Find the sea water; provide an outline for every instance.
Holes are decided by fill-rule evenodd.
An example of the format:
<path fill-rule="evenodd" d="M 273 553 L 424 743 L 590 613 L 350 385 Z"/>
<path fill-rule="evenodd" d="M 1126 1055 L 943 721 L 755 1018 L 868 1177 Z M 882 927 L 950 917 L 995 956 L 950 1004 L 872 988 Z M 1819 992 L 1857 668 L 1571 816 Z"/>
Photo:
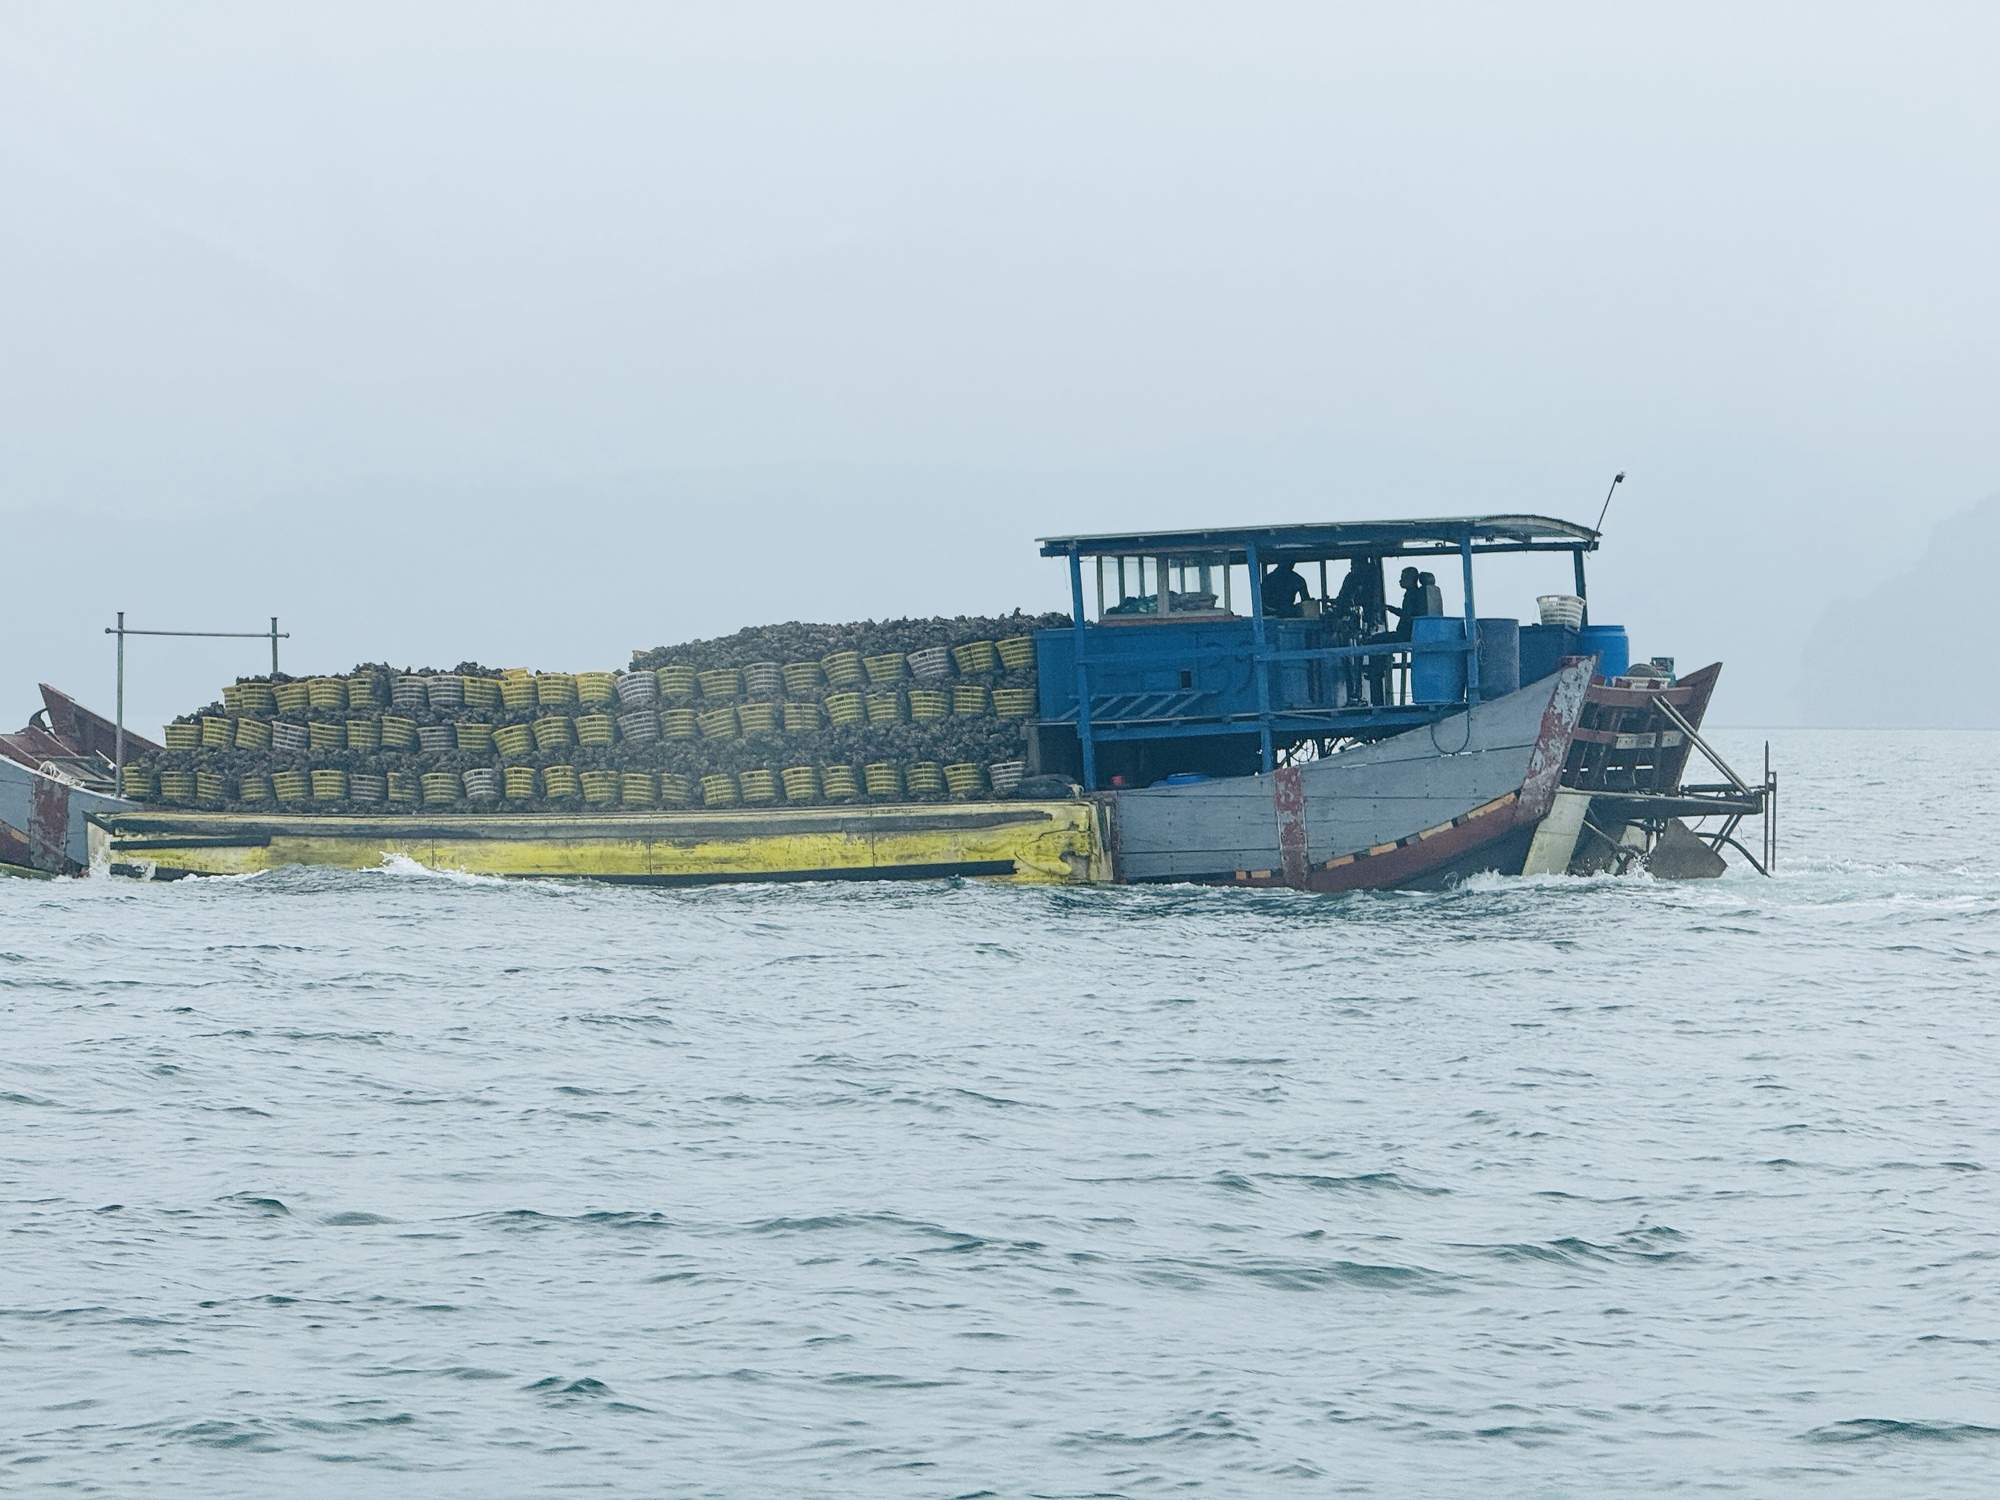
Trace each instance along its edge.
<path fill-rule="evenodd" d="M 1978 733 L 1777 733 L 1785 789 L 1780 869 L 1707 882 L 1484 878 L 1443 894 L 1037 889 L 962 882 L 651 890 L 440 877 L 406 866 L 165 884 L 0 881 L 0 1484 L 4 1494 L 816 1496 L 1990 1494 L 2000 1485 L 2000 737 Z M 1761 734 L 1719 737 L 1754 776 Z"/>

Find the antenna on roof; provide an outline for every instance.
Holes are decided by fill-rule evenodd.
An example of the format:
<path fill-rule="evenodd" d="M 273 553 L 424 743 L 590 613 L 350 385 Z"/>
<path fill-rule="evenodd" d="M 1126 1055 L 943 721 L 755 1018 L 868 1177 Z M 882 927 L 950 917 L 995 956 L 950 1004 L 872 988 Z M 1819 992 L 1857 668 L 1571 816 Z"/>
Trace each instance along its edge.
<path fill-rule="evenodd" d="M 1625 471 L 1619 471 L 1615 475 L 1607 492 L 1606 498 L 1596 525 L 1593 529 L 1601 533 L 1605 516 L 1612 498 L 1618 485 L 1626 479 Z"/>

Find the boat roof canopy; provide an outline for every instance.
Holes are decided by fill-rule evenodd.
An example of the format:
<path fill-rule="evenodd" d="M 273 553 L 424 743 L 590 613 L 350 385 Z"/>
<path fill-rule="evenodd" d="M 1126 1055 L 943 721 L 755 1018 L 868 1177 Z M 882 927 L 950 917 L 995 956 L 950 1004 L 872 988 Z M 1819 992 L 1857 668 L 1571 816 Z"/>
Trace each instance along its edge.
<path fill-rule="evenodd" d="M 1585 526 L 1544 516 L 1495 515 L 1488 516 L 1223 527 L 1195 530 L 1048 537 L 1039 539 L 1042 556 L 1164 556 L 1189 562 L 1244 563 L 1253 544 L 1261 562 L 1456 553 L 1469 541 L 1474 552 L 1587 551 L 1596 548 L 1599 533 Z"/>

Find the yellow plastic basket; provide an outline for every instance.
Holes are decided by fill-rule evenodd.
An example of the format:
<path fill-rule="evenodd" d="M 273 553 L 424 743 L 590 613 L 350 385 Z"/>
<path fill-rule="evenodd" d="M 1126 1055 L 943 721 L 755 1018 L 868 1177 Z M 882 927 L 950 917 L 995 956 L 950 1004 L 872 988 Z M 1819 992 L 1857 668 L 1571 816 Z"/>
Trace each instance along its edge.
<path fill-rule="evenodd" d="M 700 671 L 697 675 L 701 693 L 704 697 L 723 698 L 740 695 L 743 690 L 742 673 L 736 668 L 717 668 Z"/>
<path fill-rule="evenodd" d="M 834 687 L 850 687 L 862 685 L 867 679 L 862 657 L 855 651 L 843 651 L 827 655 L 820 663 L 827 682 Z"/>
<path fill-rule="evenodd" d="M 863 664 L 870 684 L 880 684 L 898 681 L 909 676 L 909 661 L 903 653 L 898 652 L 866 657 Z"/>
<path fill-rule="evenodd" d="M 993 673 L 999 670 L 1000 660 L 995 641 L 977 640 L 952 647 L 951 657 L 961 673 L 971 674 Z"/>
<path fill-rule="evenodd" d="M 535 720 L 532 725 L 532 731 L 537 747 L 543 750 L 550 750 L 568 746 L 576 741 L 572 720 L 566 716 L 554 715 Z"/>

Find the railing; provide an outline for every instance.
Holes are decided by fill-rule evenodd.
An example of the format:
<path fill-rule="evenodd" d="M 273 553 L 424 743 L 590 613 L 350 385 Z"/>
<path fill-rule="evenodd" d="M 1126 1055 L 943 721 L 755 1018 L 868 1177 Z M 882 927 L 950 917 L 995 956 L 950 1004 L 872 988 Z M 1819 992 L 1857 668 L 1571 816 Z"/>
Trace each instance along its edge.
<path fill-rule="evenodd" d="M 1207 737 L 1219 734 L 1257 734 L 1261 751 L 1286 737 L 1340 737 L 1357 732 L 1376 733 L 1418 728 L 1477 704 L 1476 665 L 1468 660 L 1465 692 L 1450 700 L 1418 702 L 1408 693 L 1409 667 L 1417 656 L 1476 655 L 1477 645 L 1449 642 L 1378 641 L 1344 646 L 1237 648 L 1226 646 L 1196 647 L 1161 657 L 1159 666 L 1193 667 L 1212 682 L 1219 672 L 1236 678 L 1238 669 L 1249 672 L 1251 681 L 1238 681 L 1228 688 L 1103 692 L 1078 701 L 1056 721 L 1076 724 L 1088 779 L 1095 781 L 1097 744 Z M 1282 669 L 1318 663 L 1330 668 L 1354 661 L 1368 663 L 1367 677 L 1388 687 L 1385 702 L 1335 701 L 1342 691 L 1336 681 L 1324 684 L 1325 701 L 1298 701 L 1286 693 Z M 1088 688 L 1095 668 L 1136 666 L 1132 653 L 1086 650 L 1076 666 L 1079 692 Z M 1258 707 L 1252 711 L 1229 706 L 1255 684 Z"/>

